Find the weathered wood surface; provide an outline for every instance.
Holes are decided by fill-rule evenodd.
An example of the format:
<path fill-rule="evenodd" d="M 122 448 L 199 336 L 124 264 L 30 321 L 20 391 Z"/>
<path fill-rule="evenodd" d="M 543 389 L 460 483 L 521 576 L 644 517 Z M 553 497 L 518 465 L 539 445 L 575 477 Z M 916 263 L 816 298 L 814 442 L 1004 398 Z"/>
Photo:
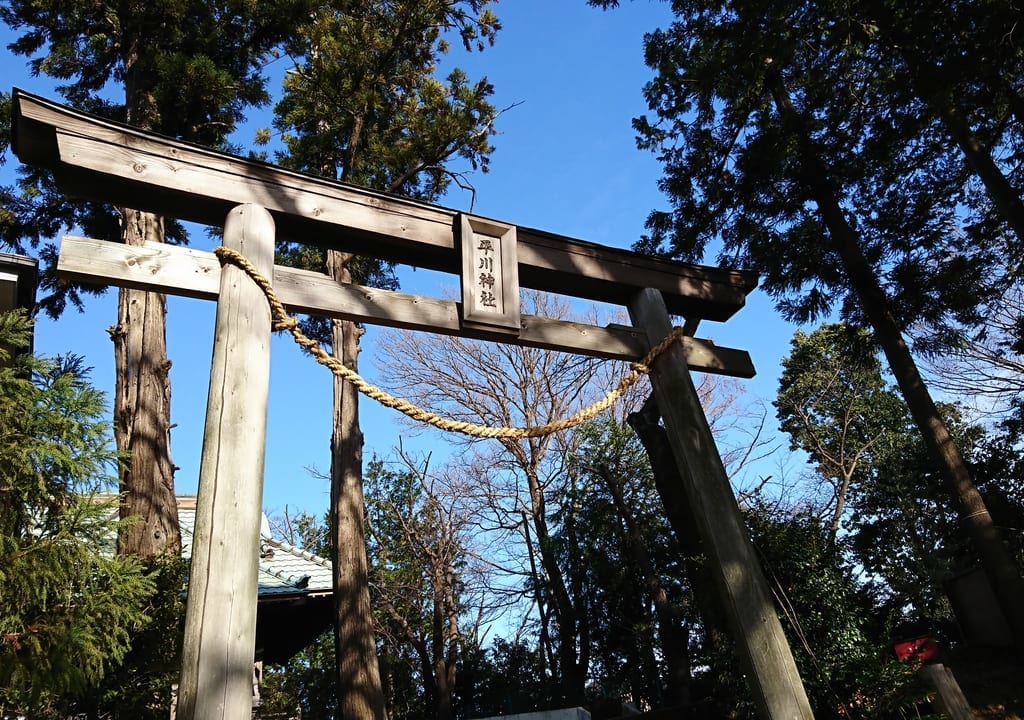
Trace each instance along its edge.
<path fill-rule="evenodd" d="M 674 345 L 655 360 L 651 378 L 675 461 L 685 486 L 708 561 L 718 587 L 724 613 L 728 620 L 760 716 L 766 720 L 813 720 L 813 716 L 791 652 L 772 602 L 768 587 L 742 521 L 737 503 L 680 348 Z M 634 325 L 644 331 L 653 344 L 672 330 L 669 317 L 659 292 L 645 289 L 628 306 Z"/>
<path fill-rule="evenodd" d="M 463 324 L 492 330 L 496 328 L 515 334 L 519 332 L 521 321 L 520 297 L 517 254 L 517 231 L 514 225 L 501 225 L 462 215 L 460 224 L 462 300 Z"/>
<path fill-rule="evenodd" d="M 231 266 L 220 273 L 220 289 L 197 501 L 177 715 L 182 720 L 250 720 L 257 602 L 259 547 L 270 363 L 271 316 L 261 290 L 239 269 Z M 232 210 L 225 225 L 224 244 L 244 254 L 261 272 L 272 273 L 275 230 L 271 216 L 262 207 L 247 205 Z"/>
<path fill-rule="evenodd" d="M 240 203 L 258 203 L 274 213 L 278 236 L 457 274 L 461 263 L 454 236 L 459 212 L 313 177 L 158 136 L 90 116 L 15 89 L 13 148 L 23 162 L 50 167 L 64 190 L 83 197 L 158 212 L 184 220 L 220 226 L 227 210 Z M 671 312 L 691 318 L 725 320 L 740 309 L 757 283 L 756 274 L 663 260 L 521 227 L 517 228 L 519 276 L 522 286 L 626 305 L 638 288 L 651 287 L 661 291 Z"/>
<path fill-rule="evenodd" d="M 932 700 L 933 706 L 941 713 L 952 720 L 973 720 L 975 715 L 963 692 L 951 670 L 942 664 L 936 663 L 924 665 L 918 669 L 918 675 L 929 685 L 935 689 L 936 693 Z"/>
<path fill-rule="evenodd" d="M 641 331 L 623 326 L 600 327 L 523 314 L 520 336 L 461 328 L 459 303 L 352 285 L 342 285 L 323 274 L 275 265 L 273 272 L 274 289 L 289 311 L 444 334 L 470 336 L 502 342 L 622 360 L 637 360 L 645 354 L 649 344 Z M 62 240 L 58 269 L 62 276 L 85 282 L 116 285 L 204 299 L 217 299 L 222 268 L 213 253 L 156 243 L 139 248 L 99 240 L 67 236 Z M 689 366 L 695 370 L 745 378 L 756 374 L 748 352 L 715 345 L 708 341 L 688 337 L 683 344 Z"/>

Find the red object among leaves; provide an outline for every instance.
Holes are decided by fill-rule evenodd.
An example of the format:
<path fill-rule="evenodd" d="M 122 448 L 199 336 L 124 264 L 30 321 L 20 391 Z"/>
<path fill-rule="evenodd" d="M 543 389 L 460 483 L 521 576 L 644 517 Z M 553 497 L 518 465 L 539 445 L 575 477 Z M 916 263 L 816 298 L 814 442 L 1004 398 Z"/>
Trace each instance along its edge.
<path fill-rule="evenodd" d="M 922 662 L 935 658 L 939 652 L 939 646 L 936 640 L 928 636 L 923 636 L 897 642 L 893 646 L 897 659 L 901 661 L 912 660 Z"/>

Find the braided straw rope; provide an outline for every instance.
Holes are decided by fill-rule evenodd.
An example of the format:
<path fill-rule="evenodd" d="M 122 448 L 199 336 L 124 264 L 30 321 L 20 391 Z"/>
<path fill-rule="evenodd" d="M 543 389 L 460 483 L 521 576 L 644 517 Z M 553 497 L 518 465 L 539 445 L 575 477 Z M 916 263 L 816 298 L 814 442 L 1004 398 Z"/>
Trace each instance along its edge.
<path fill-rule="evenodd" d="M 445 418 L 401 398 L 395 397 L 382 389 L 369 383 L 356 372 L 325 351 L 316 340 L 311 339 L 302 332 L 297 319 L 289 315 L 270 284 L 244 256 L 233 249 L 222 246 L 214 250 L 221 264 L 231 263 L 243 270 L 263 291 L 269 302 L 274 330 L 288 330 L 298 344 L 312 354 L 319 363 L 354 385 L 359 392 L 387 407 L 394 409 L 413 419 L 443 430 L 462 433 L 476 438 L 517 439 L 541 437 L 570 428 L 592 419 L 613 405 L 633 385 L 643 376 L 650 372 L 649 364 L 675 342 L 680 342 L 685 335 L 682 328 L 677 328 L 648 352 L 642 360 L 631 364 L 631 369 L 604 398 L 568 417 L 537 426 L 525 427 L 491 427 Z"/>

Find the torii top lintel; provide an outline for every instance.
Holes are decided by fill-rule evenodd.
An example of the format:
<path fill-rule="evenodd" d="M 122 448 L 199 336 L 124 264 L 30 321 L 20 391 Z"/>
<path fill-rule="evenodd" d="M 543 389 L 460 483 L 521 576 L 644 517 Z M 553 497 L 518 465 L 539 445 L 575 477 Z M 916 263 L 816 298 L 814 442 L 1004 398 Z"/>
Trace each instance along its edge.
<path fill-rule="evenodd" d="M 148 210 L 184 220 L 220 226 L 231 206 L 256 202 L 271 211 L 281 237 L 457 274 L 460 262 L 456 239 L 459 212 L 315 177 L 178 141 L 85 114 L 16 88 L 13 92 L 13 150 L 23 162 L 50 168 L 63 191 L 84 198 Z M 746 295 L 757 286 L 756 274 L 668 261 L 521 227 L 517 228 L 519 281 L 523 286 L 625 305 L 638 289 L 649 287 L 660 290 L 670 311 L 690 319 L 726 320 L 744 305 Z"/>

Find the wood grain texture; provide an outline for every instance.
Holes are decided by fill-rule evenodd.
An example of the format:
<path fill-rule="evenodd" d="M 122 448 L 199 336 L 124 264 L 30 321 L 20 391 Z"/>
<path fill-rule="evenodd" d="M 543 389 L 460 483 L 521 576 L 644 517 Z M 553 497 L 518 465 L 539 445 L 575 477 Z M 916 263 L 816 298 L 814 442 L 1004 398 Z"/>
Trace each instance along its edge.
<path fill-rule="evenodd" d="M 952 720 L 973 720 L 976 716 L 951 670 L 941 663 L 923 665 L 918 671 L 918 675 L 926 684 L 931 686 L 937 692 L 932 700 L 933 707 L 946 717 Z"/>
<path fill-rule="evenodd" d="M 14 150 L 23 161 L 52 168 L 63 191 L 91 199 L 145 209 L 184 220 L 220 226 L 226 212 L 237 203 L 257 202 L 273 211 L 279 236 L 411 265 L 457 273 L 461 262 L 454 238 L 459 212 L 306 175 L 184 143 L 84 114 L 16 89 L 14 96 Z M 601 246 L 539 230 L 517 227 L 520 284 L 526 287 L 625 305 L 637 290 L 648 286 L 661 290 L 671 313 L 720 321 L 728 318 L 744 305 L 746 295 L 758 285 L 755 273 L 702 266 L 643 256 L 626 250 Z"/>
<path fill-rule="evenodd" d="M 727 618 L 760 716 L 765 720 L 813 720 L 813 715 L 792 655 L 774 607 L 768 587 L 742 521 L 738 506 L 686 364 L 682 348 L 674 345 L 655 361 L 651 379 L 676 463 L 691 505 L 703 546 L 718 589 L 723 610 Z M 629 309 L 634 325 L 643 330 L 653 343 L 671 330 L 669 316 L 660 295 L 651 289 L 638 294 Z"/>
<path fill-rule="evenodd" d="M 522 316 L 519 336 L 462 326 L 460 303 L 353 285 L 341 285 L 323 274 L 275 265 L 273 272 L 274 289 L 289 311 L 435 333 L 462 336 L 620 360 L 638 361 L 650 348 L 644 334 L 632 328 L 620 326 L 603 327 L 527 315 Z M 67 236 L 62 241 L 58 269 L 63 277 L 93 283 L 106 283 L 203 299 L 217 299 L 221 272 L 219 261 L 212 253 L 163 244 L 150 244 L 137 249 L 96 239 Z M 683 343 L 690 369 L 744 378 L 754 377 L 755 371 L 748 352 L 719 346 L 705 340 L 688 337 Z"/>
<path fill-rule="evenodd" d="M 257 600 L 259 543 L 270 365 L 271 317 L 262 293 L 239 268 L 229 267 L 221 271 L 210 384 L 197 501 L 177 715 L 184 720 L 250 720 L 251 710 Z M 274 226 L 269 212 L 256 205 L 243 205 L 230 212 L 225 227 L 224 244 L 240 252 L 262 272 L 273 272 Z"/>

